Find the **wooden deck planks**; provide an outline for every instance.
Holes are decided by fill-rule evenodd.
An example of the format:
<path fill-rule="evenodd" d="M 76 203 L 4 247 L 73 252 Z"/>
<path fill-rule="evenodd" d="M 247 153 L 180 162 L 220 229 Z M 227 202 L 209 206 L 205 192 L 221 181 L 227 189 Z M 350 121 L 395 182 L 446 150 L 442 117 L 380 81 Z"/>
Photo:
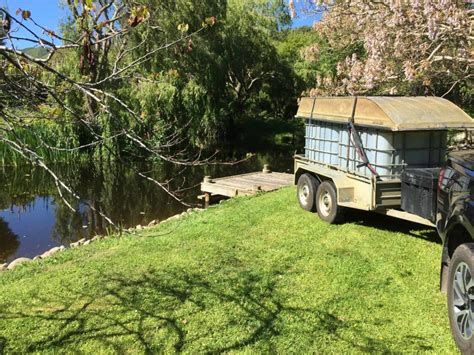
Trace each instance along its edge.
<path fill-rule="evenodd" d="M 291 177 L 284 179 L 276 177 L 273 178 L 268 176 L 263 176 L 259 175 L 243 177 L 236 177 L 230 181 L 233 181 L 231 182 L 253 183 L 258 183 L 276 185 L 286 185 L 292 182 L 293 180 L 293 176 L 289 174 L 287 174 Z M 264 175 L 268 175 L 270 174 L 266 174 Z"/>
<path fill-rule="evenodd" d="M 272 191 L 293 184 L 293 175 L 284 173 L 270 172 L 267 165 L 262 172 L 249 173 L 214 179 L 207 177 L 204 180 L 201 184 L 201 189 L 207 201 L 210 200 L 210 195 L 217 195 L 229 197 L 254 195 L 260 191 Z"/>

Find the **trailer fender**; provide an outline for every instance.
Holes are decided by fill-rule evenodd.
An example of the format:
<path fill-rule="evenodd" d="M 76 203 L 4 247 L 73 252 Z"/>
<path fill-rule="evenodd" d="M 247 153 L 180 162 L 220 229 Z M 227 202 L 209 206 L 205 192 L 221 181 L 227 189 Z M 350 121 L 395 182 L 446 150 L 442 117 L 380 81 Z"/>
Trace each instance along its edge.
<path fill-rule="evenodd" d="M 297 185 L 299 177 L 304 173 L 309 174 L 316 178 L 319 181 L 317 182 L 322 182 L 323 180 L 321 176 L 311 171 L 307 170 L 303 168 L 297 168 L 297 169 L 294 174 L 294 185 Z"/>

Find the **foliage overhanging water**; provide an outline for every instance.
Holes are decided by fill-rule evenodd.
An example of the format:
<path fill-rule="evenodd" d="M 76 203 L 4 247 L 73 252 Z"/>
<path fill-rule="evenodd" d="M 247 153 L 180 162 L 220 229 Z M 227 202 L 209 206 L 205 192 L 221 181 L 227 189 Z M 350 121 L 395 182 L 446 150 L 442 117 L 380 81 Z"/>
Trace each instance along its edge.
<path fill-rule="evenodd" d="M 73 205 L 77 212 L 73 213 L 61 199 L 52 178 L 41 168 L 24 165 L 16 167 L 0 167 L 0 263 L 8 262 L 18 257 L 34 257 L 56 246 L 69 244 L 83 238 L 88 238 L 107 233 L 109 227 L 105 219 L 88 207 L 87 203 L 102 211 L 116 223 L 125 228 L 147 224 L 154 219 L 163 220 L 187 209 L 157 186 L 140 177 L 131 169 L 116 163 L 89 162 L 85 163 L 57 165 L 53 169 L 85 200 L 75 201 Z M 205 174 L 216 177 L 261 170 L 264 163 L 269 163 L 275 171 L 289 172 L 292 168 L 292 160 L 289 153 L 275 153 L 260 154 L 238 165 L 218 165 L 189 168 L 180 173 L 184 168 L 167 164 L 137 165 L 133 168 L 148 172 L 159 181 L 164 181 L 174 178 L 172 185 L 175 190 L 181 187 L 195 187 L 184 191 L 182 197 L 186 202 L 196 204 L 196 198 L 200 191 L 198 185 Z"/>

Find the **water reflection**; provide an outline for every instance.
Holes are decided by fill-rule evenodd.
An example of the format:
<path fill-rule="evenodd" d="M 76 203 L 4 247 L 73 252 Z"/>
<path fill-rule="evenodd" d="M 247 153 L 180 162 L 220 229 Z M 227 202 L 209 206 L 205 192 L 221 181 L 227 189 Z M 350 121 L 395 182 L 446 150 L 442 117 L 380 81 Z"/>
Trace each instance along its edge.
<path fill-rule="evenodd" d="M 0 219 L 0 260 L 6 260 L 10 255 L 14 255 L 17 251 L 20 244 L 18 236 L 12 232 L 8 225 L 4 220 Z"/>
<path fill-rule="evenodd" d="M 259 170 L 266 163 L 270 163 L 276 171 L 289 171 L 292 166 L 291 155 L 283 153 L 273 153 L 259 156 L 236 166 L 225 166 L 217 165 L 202 167 L 183 168 L 168 164 L 136 165 L 132 168 L 114 163 L 79 163 L 55 166 L 54 169 L 60 177 L 76 190 L 86 200 L 73 202 L 73 206 L 77 212 L 72 212 L 60 197 L 53 180 L 44 170 L 27 165 L 16 167 L 0 167 L 0 263 L 12 260 L 19 256 L 33 257 L 55 246 L 69 244 L 82 238 L 90 238 L 98 234 L 106 234 L 110 226 L 97 211 L 102 211 L 115 222 L 126 228 L 140 224 L 145 225 L 155 219 L 162 220 L 187 209 L 154 184 L 138 176 L 133 170 L 145 171 L 160 182 L 172 179 L 171 185 L 174 189 L 198 185 L 204 175 L 216 177 Z M 197 203 L 196 197 L 199 193 L 199 186 L 185 191 L 182 196 L 186 202 Z M 92 205 L 96 211 L 87 206 Z"/>

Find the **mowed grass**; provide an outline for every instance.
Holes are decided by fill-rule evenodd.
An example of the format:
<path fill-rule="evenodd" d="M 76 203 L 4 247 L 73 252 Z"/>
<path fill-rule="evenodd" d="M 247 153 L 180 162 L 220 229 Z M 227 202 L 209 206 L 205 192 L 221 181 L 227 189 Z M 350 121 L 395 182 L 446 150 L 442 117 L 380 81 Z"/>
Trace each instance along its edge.
<path fill-rule="evenodd" d="M 111 238 L 59 254 L 51 259 L 35 262 L 13 271 L 0 274 L 0 352 L 83 352 L 87 353 L 138 352 L 230 352 L 234 353 L 277 352 L 355 353 L 360 352 L 417 352 L 452 353 L 457 352 L 449 330 L 444 296 L 438 292 L 438 276 L 441 247 L 434 232 L 412 224 L 372 214 L 355 214 L 347 224 L 336 226 L 323 223 L 314 214 L 303 211 L 297 205 L 294 187 L 251 198 L 239 198 L 172 222 L 167 222 L 138 236 Z"/>

